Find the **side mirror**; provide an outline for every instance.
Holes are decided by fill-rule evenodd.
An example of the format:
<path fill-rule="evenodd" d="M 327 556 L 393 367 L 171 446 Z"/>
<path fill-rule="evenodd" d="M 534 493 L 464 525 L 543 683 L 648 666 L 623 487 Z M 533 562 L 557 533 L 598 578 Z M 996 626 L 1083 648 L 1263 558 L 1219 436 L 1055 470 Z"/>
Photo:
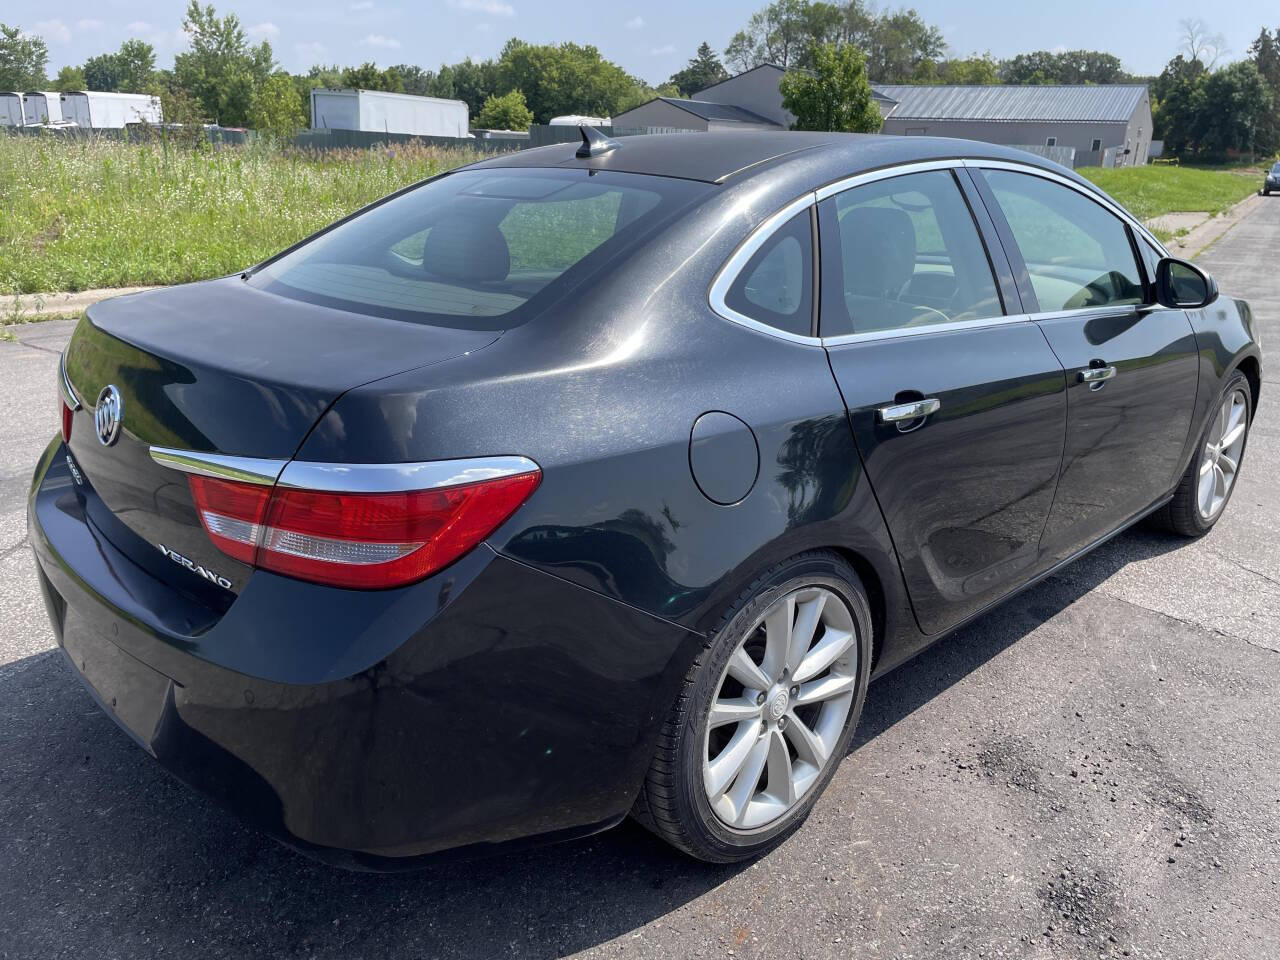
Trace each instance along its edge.
<path fill-rule="evenodd" d="M 1155 290 L 1157 302 L 1165 307 L 1188 309 L 1202 308 L 1212 303 L 1218 296 L 1218 287 L 1213 278 L 1189 262 L 1171 258 L 1162 258 L 1157 265 L 1155 280 Z"/>

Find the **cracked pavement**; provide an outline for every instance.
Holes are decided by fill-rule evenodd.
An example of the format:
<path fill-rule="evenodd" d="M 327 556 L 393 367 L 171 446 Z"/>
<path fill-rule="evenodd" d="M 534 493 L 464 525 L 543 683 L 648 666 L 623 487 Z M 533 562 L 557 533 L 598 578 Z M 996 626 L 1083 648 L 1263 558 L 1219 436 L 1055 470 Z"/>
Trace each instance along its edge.
<path fill-rule="evenodd" d="M 24 536 L 23 500 L 32 463 L 54 429 L 55 358 L 71 324 L 52 322 L 18 329 L 19 343 L 0 343 L 0 388 L 9 416 L 0 423 L 0 866 L 0 958 L 53 957 L 651 957 L 1076 957 L 1269 958 L 1280 956 L 1280 542 L 1280 382 L 1272 364 L 1234 499 L 1214 533 L 1192 544 L 1141 528 L 1126 533 L 936 646 L 871 688 L 855 745 L 803 830 L 752 866 L 708 867 L 681 858 L 631 824 L 581 842 L 401 876 L 354 875 L 314 864 L 255 833 L 167 777 L 99 712 L 54 653 Z M 1199 259 L 1227 290 L 1248 298 L 1262 322 L 1264 348 L 1280 337 L 1280 197 L 1261 204 Z"/>

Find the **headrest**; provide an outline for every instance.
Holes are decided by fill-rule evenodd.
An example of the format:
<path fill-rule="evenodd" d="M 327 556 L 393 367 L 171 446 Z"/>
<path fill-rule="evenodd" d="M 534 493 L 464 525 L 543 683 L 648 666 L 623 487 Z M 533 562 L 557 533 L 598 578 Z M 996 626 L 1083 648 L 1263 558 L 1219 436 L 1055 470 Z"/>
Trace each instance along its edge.
<path fill-rule="evenodd" d="M 444 217 L 433 226 L 426 238 L 423 261 L 424 269 L 432 276 L 448 280 L 472 282 L 504 280 L 510 272 L 510 252 L 505 238 L 496 224 L 458 216 Z"/>
<path fill-rule="evenodd" d="M 846 292 L 885 299 L 896 299 L 915 272 L 916 241 L 913 223 L 907 212 L 891 207 L 860 206 L 850 210 L 840 219 L 840 225 Z"/>

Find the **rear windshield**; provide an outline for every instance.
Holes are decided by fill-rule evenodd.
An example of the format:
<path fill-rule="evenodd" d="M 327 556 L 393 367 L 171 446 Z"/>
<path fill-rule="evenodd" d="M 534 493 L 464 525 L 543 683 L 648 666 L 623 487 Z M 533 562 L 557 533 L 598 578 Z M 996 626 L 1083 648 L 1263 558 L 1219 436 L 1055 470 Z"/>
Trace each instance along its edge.
<path fill-rule="evenodd" d="M 382 203 L 311 240 L 252 274 L 248 283 L 283 296 L 360 313 L 468 329 L 499 330 L 519 324 L 588 276 L 597 266 L 710 190 L 706 184 L 633 174 L 537 169 L 466 170 L 439 178 Z"/>

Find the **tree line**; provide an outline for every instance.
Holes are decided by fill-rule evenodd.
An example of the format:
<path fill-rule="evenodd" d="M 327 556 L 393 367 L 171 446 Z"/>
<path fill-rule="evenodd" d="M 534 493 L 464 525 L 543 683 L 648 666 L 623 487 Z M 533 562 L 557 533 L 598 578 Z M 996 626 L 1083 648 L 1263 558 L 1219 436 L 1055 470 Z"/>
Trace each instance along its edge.
<path fill-rule="evenodd" d="M 166 118 L 180 123 L 207 120 L 230 126 L 250 126 L 289 137 L 306 123 L 311 88 L 360 88 L 463 100 L 478 128 L 522 129 L 564 114 L 615 115 L 658 96 L 690 96 L 741 71 L 767 63 L 785 68 L 790 98 L 808 104 L 802 125 L 833 123 L 836 129 L 877 128 L 879 118 L 867 109 L 870 81 L 879 83 L 1008 84 L 1075 84 L 1148 83 L 1152 94 L 1156 138 L 1164 137 L 1171 153 L 1207 159 L 1242 152 L 1270 153 L 1280 147 L 1280 32 L 1263 29 L 1244 60 L 1220 66 L 1224 41 L 1198 21 L 1183 21 L 1181 49 L 1158 77 L 1132 76 L 1115 55 L 1098 51 L 1034 51 L 999 60 L 987 53 L 950 57 L 942 31 L 910 8 L 877 10 L 864 0 L 776 0 L 751 15 L 721 54 L 702 42 L 686 66 L 655 87 L 604 57 L 595 46 L 572 43 L 532 44 L 513 37 L 492 60 L 467 59 L 432 70 L 411 64 L 314 65 L 303 74 L 280 70 L 269 41 L 251 44 L 238 18 L 191 0 L 182 21 L 191 48 L 175 56 L 172 68 L 157 68 L 152 45 L 138 39 L 127 39 L 116 52 L 102 53 L 47 79 L 48 51 L 42 39 L 0 23 L 0 89 L 20 90 L 44 87 L 154 93 L 163 99 Z"/>

